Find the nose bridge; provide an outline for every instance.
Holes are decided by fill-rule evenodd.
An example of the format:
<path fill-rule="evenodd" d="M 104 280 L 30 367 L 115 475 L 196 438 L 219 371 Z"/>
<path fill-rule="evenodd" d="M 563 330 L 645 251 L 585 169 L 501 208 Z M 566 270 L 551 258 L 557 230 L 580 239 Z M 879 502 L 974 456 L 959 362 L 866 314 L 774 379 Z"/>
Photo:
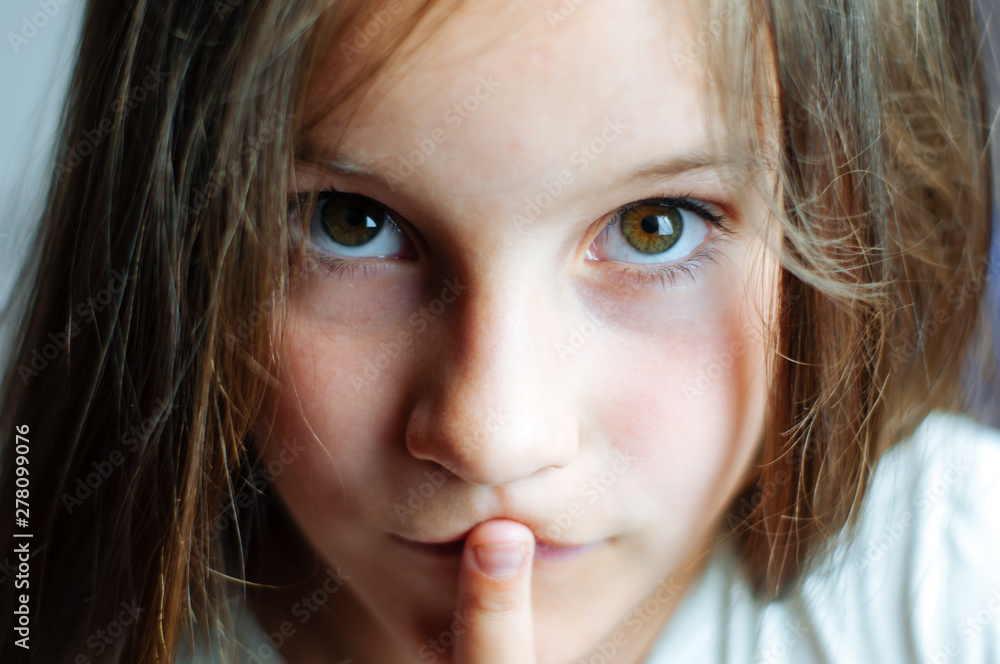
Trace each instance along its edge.
<path fill-rule="evenodd" d="M 561 377 L 555 374 L 551 356 L 554 346 L 546 319 L 549 315 L 539 291 L 517 286 L 514 279 L 482 273 L 467 282 L 466 290 L 442 319 L 430 367 L 407 428 L 407 446 L 413 456 L 439 463 L 467 481 L 484 485 L 503 485 L 531 475 L 543 468 L 567 466 L 576 454 L 577 434 L 571 396 L 562 387 Z"/>

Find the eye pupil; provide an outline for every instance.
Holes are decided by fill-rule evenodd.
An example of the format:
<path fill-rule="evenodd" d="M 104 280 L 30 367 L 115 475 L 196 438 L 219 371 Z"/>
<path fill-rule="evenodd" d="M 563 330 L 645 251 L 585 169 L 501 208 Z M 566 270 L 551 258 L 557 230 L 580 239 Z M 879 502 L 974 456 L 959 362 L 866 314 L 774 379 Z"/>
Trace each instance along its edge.
<path fill-rule="evenodd" d="M 665 252 L 677 243 L 683 232 L 683 223 L 679 210 L 675 207 L 663 205 L 641 205 L 625 211 L 621 221 L 621 233 L 632 248 L 648 255 L 652 255 Z"/>
<path fill-rule="evenodd" d="M 353 200 L 347 200 L 343 197 L 328 197 L 320 203 L 319 214 L 324 231 L 334 242 L 349 247 L 359 247 L 369 243 L 379 235 L 384 225 L 386 217 L 385 210 L 376 204 Z"/>
<path fill-rule="evenodd" d="M 355 207 L 350 207 L 345 212 L 345 219 L 346 223 L 352 226 L 363 226 L 368 216 L 361 208 Z"/>

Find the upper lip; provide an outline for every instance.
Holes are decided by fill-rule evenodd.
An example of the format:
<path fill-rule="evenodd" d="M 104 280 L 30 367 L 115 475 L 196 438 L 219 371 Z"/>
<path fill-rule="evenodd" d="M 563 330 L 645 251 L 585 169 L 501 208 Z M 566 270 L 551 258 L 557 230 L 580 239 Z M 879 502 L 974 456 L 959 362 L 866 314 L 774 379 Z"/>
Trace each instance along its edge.
<path fill-rule="evenodd" d="M 403 535 L 393 534 L 398 538 L 412 544 L 429 546 L 440 545 L 453 544 L 464 540 L 475 526 L 471 526 L 458 534 L 452 536 L 441 538 L 417 539 Z M 536 543 L 543 546 L 552 547 L 572 547 L 585 545 L 587 543 L 556 542 L 539 535 L 539 530 L 526 523 L 535 535 Z"/>
<path fill-rule="evenodd" d="M 452 544 L 464 540 L 472 529 L 471 527 L 458 536 L 445 539 L 436 540 L 419 540 L 401 535 L 395 535 L 399 538 L 409 543 L 421 545 L 435 545 Z"/>

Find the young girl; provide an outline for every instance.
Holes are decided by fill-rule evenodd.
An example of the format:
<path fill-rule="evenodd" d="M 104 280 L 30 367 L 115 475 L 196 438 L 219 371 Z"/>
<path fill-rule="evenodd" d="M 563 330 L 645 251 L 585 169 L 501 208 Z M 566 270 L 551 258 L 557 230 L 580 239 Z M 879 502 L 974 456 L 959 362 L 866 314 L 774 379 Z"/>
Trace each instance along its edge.
<path fill-rule="evenodd" d="M 29 273 L 11 311 L 21 313 L 1 401 L 4 588 L 0 662 L 631 663 L 644 662 L 1000 662 L 1000 436 L 969 417 L 967 385 L 985 385 L 992 363 L 986 313 L 991 204 L 990 128 L 976 15 L 969 0 L 753 0 L 565 0 L 561 2 L 294 0 L 90 0 L 47 204 Z"/>

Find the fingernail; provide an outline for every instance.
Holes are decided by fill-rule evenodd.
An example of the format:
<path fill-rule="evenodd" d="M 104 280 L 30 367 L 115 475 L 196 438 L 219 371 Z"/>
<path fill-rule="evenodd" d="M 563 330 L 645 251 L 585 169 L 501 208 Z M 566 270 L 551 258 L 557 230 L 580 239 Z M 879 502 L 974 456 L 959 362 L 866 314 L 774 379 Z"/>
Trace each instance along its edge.
<path fill-rule="evenodd" d="M 496 545 L 478 545 L 473 548 L 477 564 L 486 575 L 499 579 L 506 578 L 514 575 L 520 567 L 525 556 L 527 544 L 498 544 Z"/>

